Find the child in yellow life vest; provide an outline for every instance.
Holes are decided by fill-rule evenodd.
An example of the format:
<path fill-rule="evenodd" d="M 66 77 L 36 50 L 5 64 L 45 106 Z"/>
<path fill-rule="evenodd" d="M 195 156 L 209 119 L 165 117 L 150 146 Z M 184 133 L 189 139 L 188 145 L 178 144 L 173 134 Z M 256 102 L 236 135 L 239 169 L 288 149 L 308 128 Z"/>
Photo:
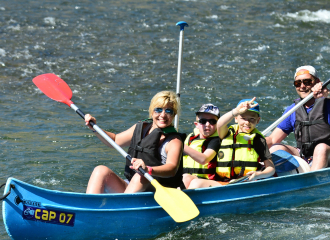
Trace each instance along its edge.
<path fill-rule="evenodd" d="M 265 139 L 261 133 L 256 129 L 256 125 L 260 122 L 260 113 L 259 106 L 254 97 L 252 100 L 246 99 L 240 101 L 235 109 L 232 110 L 223 115 L 218 121 L 217 126 L 219 137 L 222 140 L 220 150 L 218 154 L 216 173 L 221 177 L 222 181 L 229 181 L 236 178 L 247 175 L 249 176 L 249 181 L 270 177 L 275 173 L 275 168 Z M 216 181 L 200 179 L 195 179 L 190 182 L 189 188 L 197 188 L 223 185 Z M 263 162 L 265 167 L 263 171 L 257 171 L 258 162 Z M 237 124 L 229 126 L 229 129 L 227 125 L 231 122 L 234 117 Z"/>
<path fill-rule="evenodd" d="M 196 113 L 196 121 L 194 122 L 195 128 L 193 132 L 188 135 L 185 141 L 184 147 L 183 166 L 183 182 L 186 188 L 188 188 L 191 181 L 194 179 L 202 178 L 207 179 L 217 180 L 218 176 L 216 175 L 217 157 L 217 153 L 220 147 L 220 140 L 218 136 L 217 131 L 216 125 L 220 115 L 219 108 L 211 104 L 204 104 Z"/>

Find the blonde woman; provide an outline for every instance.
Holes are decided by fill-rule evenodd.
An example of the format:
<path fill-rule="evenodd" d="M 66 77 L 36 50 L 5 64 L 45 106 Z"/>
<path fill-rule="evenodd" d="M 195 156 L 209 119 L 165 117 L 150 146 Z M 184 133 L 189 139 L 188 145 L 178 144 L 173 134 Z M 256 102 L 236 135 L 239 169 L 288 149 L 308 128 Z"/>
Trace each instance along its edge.
<path fill-rule="evenodd" d="M 136 170 L 141 167 L 156 179 L 162 186 L 176 188 L 180 186 L 182 182 L 182 164 L 181 162 L 183 145 L 180 136 L 173 127 L 172 122 L 179 110 L 180 106 L 175 93 L 170 91 L 163 91 L 158 93 L 152 98 L 149 109 L 149 113 L 150 121 L 139 122 L 125 131 L 118 134 L 103 131 L 121 147 L 129 146 L 128 154 L 132 157 L 132 161 L 126 160 L 125 173 L 126 180 L 121 178 L 113 171 L 107 167 L 102 165 L 96 167 L 93 172 L 89 180 L 86 193 L 94 193 L 94 194 L 107 192 L 112 193 L 131 193 L 145 191 L 153 191 L 154 189 L 148 180 L 134 170 Z M 89 125 L 89 121 L 96 123 L 96 119 L 89 114 L 85 116 L 86 125 L 92 130 L 94 129 Z M 108 146 L 113 147 L 101 137 L 96 131 L 96 136 L 104 143 Z"/>

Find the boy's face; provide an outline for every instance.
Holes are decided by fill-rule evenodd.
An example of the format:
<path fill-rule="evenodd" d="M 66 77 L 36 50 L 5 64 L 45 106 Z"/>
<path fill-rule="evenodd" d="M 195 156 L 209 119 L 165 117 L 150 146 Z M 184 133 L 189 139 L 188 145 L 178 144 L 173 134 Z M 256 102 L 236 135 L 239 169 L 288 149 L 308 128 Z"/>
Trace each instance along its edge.
<path fill-rule="evenodd" d="M 248 111 L 244 113 L 240 115 L 239 115 L 235 118 L 235 122 L 238 123 L 239 127 L 238 133 L 239 132 L 251 133 L 254 129 L 255 129 L 257 124 L 259 123 L 260 119 L 259 115 L 256 112 Z"/>
<path fill-rule="evenodd" d="M 196 117 L 196 122 L 194 122 L 195 125 L 197 129 L 199 129 L 200 134 L 200 138 L 204 139 L 210 136 L 215 133 L 217 124 L 218 117 L 212 114 L 206 113 L 199 113 Z M 199 121 L 203 121 L 206 123 L 199 123 Z M 213 124 L 210 124 L 213 123 L 216 123 L 212 125 Z M 210 120 L 212 122 L 210 123 Z"/>

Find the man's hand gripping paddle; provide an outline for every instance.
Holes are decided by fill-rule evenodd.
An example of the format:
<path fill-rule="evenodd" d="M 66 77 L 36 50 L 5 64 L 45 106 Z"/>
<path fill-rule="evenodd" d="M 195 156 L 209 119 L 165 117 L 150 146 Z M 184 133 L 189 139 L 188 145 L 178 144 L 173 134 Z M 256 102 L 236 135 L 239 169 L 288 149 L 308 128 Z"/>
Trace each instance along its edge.
<path fill-rule="evenodd" d="M 283 115 L 271 125 L 261 133 L 265 136 L 284 120 L 294 112 L 300 107 L 313 98 L 313 92 L 311 93 L 301 101 L 297 104 L 291 109 Z M 327 81 L 323 83 L 322 88 L 324 88 L 330 83 L 330 79 L 327 80 Z"/>
<path fill-rule="evenodd" d="M 139 171 L 143 174 L 145 178 L 149 180 L 156 190 L 154 197 L 157 203 L 177 222 L 183 222 L 188 221 L 198 216 L 199 212 L 196 206 L 186 194 L 180 190 L 172 188 L 166 188 L 161 185 L 140 166 Z M 71 108 L 84 119 L 86 115 L 71 101 L 72 91 L 66 82 L 54 74 L 49 73 L 47 74 L 43 74 L 38 76 L 33 79 L 33 83 L 47 96 L 53 100 L 67 104 Z M 117 144 L 100 128 L 94 123 L 90 121 L 90 125 L 123 156 L 127 159 L 131 161 L 131 156 L 129 155 Z"/>

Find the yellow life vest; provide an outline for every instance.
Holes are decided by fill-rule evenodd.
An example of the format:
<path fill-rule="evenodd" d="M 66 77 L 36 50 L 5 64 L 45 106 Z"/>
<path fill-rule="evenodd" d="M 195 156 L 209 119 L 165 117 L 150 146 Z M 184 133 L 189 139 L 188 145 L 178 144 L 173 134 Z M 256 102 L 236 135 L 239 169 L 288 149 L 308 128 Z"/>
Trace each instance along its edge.
<path fill-rule="evenodd" d="M 228 131 L 228 135 L 223 139 L 218 153 L 216 173 L 222 178 L 228 178 L 230 179 L 245 176 L 248 172 L 257 170 L 259 160 L 259 156 L 253 147 L 253 141 L 257 134 L 264 136 L 256 128 L 250 133 L 238 133 L 238 124 L 229 127 Z"/>
<path fill-rule="evenodd" d="M 195 161 L 188 155 L 184 155 L 183 158 L 183 173 L 188 173 L 202 178 L 211 179 L 215 179 L 216 169 L 217 160 L 217 156 L 216 156 L 208 163 L 203 165 Z M 217 131 L 209 137 L 205 139 L 195 139 L 199 137 L 199 131 L 196 127 L 193 133 L 190 133 L 187 137 L 185 141 L 185 144 L 190 147 L 197 151 L 202 153 L 206 150 L 204 146 L 205 143 L 215 137 L 218 138 L 218 134 Z"/>

